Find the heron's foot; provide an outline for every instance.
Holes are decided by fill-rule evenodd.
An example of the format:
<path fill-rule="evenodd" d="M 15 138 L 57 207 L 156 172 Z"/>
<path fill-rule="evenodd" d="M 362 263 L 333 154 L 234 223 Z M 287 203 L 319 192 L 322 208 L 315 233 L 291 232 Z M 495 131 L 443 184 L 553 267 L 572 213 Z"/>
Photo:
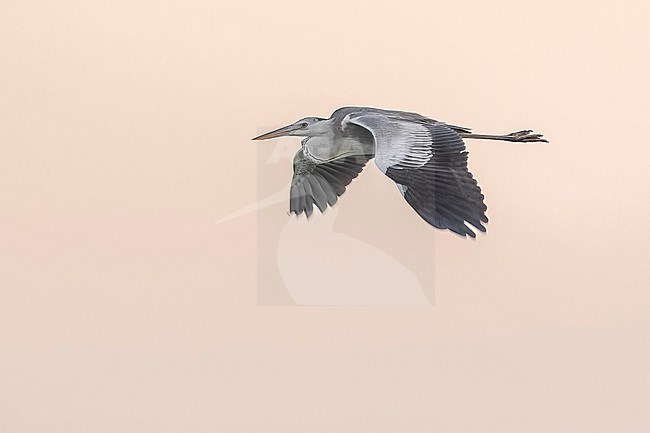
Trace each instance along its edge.
<path fill-rule="evenodd" d="M 518 142 L 548 142 L 548 140 L 544 138 L 542 134 L 537 134 L 530 130 L 523 130 L 515 132 L 506 135 L 509 137 L 509 141 Z"/>

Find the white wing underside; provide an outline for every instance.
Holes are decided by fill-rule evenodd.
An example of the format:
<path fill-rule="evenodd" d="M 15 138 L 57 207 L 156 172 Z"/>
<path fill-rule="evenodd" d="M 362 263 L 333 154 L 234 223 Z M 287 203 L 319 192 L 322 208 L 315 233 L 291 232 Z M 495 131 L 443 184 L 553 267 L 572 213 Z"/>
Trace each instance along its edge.
<path fill-rule="evenodd" d="M 426 164 L 432 158 L 432 137 L 430 131 L 424 124 L 400 119 L 389 115 L 379 114 L 363 114 L 358 116 L 352 115 L 348 116 L 345 120 L 365 128 L 372 133 L 375 141 L 375 161 L 380 170 L 385 173 L 389 167 L 398 168 L 418 168 Z"/>

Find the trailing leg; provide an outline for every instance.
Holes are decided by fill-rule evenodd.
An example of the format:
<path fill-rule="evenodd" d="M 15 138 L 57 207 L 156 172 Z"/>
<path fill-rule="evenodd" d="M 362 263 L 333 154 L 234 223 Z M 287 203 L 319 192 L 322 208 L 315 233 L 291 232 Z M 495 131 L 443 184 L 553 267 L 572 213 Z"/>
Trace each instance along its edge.
<path fill-rule="evenodd" d="M 504 135 L 499 135 L 477 134 L 462 132 L 458 133 L 462 138 L 481 139 L 494 140 L 498 140 L 514 142 L 549 142 L 543 136 L 542 134 L 536 134 L 531 130 L 523 130 Z"/>

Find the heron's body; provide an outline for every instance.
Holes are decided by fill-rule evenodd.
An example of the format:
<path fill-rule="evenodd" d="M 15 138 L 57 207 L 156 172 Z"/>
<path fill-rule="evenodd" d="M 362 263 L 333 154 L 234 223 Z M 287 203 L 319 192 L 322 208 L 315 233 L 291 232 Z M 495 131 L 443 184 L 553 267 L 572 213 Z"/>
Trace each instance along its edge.
<path fill-rule="evenodd" d="M 367 162 L 373 158 L 380 170 L 396 183 L 400 192 L 417 213 L 431 225 L 463 235 L 476 236 L 466 223 L 481 231 L 485 231 L 484 223 L 488 222 L 485 212 L 487 208 L 483 202 L 484 197 L 476 181 L 468 170 L 467 163 L 468 154 L 461 138 L 480 138 L 524 142 L 546 140 L 528 130 L 506 135 L 474 135 L 469 128 L 451 125 L 414 113 L 363 107 L 344 107 L 335 111 L 328 119 L 310 117 L 256 138 L 263 139 L 289 135 L 306 136 L 294 159 L 294 173 L 290 194 L 290 211 L 297 214 L 304 212 L 309 217 L 315 204 L 321 212 L 334 204 L 345 191 L 347 185 L 360 173 Z"/>

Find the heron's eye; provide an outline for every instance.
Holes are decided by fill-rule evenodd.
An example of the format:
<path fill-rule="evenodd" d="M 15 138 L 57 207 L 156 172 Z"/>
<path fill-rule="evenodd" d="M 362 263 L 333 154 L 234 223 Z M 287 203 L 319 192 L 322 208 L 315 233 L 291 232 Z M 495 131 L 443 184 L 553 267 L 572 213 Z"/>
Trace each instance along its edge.
<path fill-rule="evenodd" d="M 305 122 L 304 122 L 300 124 L 301 128 L 305 128 L 309 125 Z"/>

